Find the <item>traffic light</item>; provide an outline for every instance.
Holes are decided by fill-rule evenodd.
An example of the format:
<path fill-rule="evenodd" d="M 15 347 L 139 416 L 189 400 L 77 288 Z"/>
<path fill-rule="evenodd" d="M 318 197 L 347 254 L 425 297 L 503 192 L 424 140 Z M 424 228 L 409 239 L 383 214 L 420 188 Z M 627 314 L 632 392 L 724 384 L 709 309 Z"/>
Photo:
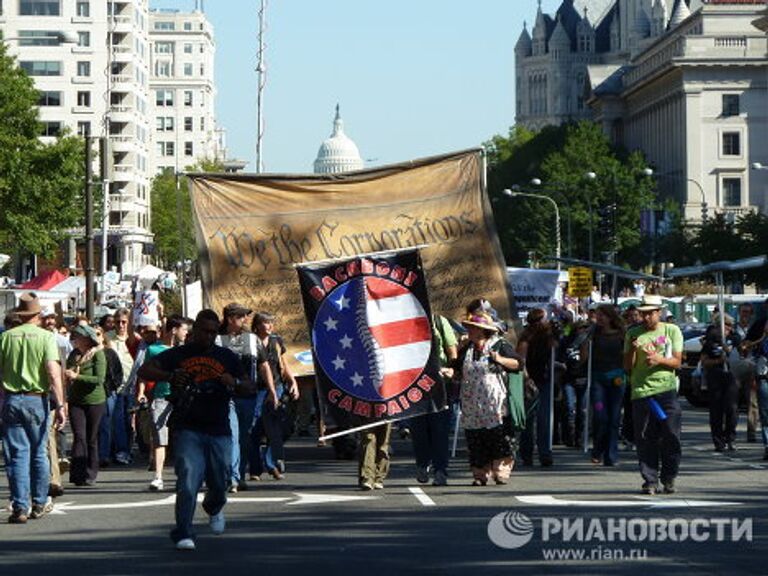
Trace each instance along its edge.
<path fill-rule="evenodd" d="M 609 204 L 598 209 L 599 220 L 598 227 L 598 234 L 600 238 L 606 242 L 614 243 L 616 230 L 615 226 L 616 222 L 616 204 Z"/>

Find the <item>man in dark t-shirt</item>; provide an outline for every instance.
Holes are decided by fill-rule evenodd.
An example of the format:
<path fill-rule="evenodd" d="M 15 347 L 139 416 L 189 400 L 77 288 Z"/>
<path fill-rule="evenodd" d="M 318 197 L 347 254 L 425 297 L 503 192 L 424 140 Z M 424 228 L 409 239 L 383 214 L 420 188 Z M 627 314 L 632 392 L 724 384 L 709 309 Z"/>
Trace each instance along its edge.
<path fill-rule="evenodd" d="M 174 404 L 174 416 L 171 428 L 174 435 L 175 471 L 177 476 L 175 513 L 176 527 L 170 532 L 178 550 L 195 550 L 192 526 L 197 496 L 204 479 L 208 488 L 202 506 L 210 518 L 209 523 L 214 534 L 222 534 L 226 525 L 222 508 L 226 502 L 226 493 L 231 463 L 231 437 L 229 423 L 229 403 L 235 387 L 239 385 L 242 371 L 241 364 L 236 354 L 215 344 L 219 323 L 218 317 L 213 310 L 202 310 L 197 316 L 192 328 L 192 342 L 170 349 L 147 361 L 139 370 L 139 377 L 148 380 L 170 382 L 172 392 L 169 398 Z"/>

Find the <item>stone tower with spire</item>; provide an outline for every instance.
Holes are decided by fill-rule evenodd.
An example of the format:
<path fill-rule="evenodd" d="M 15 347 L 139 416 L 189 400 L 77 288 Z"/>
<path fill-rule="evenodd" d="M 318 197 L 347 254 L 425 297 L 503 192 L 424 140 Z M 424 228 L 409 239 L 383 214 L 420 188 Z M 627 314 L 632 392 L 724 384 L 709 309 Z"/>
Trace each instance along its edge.
<path fill-rule="evenodd" d="M 591 117 L 584 100 L 587 67 L 595 65 L 617 66 L 629 62 L 631 58 L 661 36 L 672 26 L 676 26 L 700 6 L 702 0 L 563 0 L 554 15 L 544 13 L 539 0 L 533 26 L 530 31 L 526 23 L 515 45 L 516 93 L 516 122 L 531 129 Z"/>

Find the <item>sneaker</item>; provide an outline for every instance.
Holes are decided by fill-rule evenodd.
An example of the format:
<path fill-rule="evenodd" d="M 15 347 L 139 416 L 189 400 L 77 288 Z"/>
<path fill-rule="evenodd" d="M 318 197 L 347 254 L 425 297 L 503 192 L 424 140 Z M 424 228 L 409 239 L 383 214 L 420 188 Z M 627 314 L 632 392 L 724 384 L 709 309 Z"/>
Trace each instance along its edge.
<path fill-rule="evenodd" d="M 149 490 L 152 491 L 162 491 L 164 487 L 162 478 L 155 478 L 150 482 L 149 486 Z"/>
<path fill-rule="evenodd" d="M 276 480 L 282 480 L 284 479 L 284 475 L 277 468 L 273 468 L 268 471 L 271 476 Z"/>
<path fill-rule="evenodd" d="M 363 491 L 370 491 L 374 489 L 373 483 L 372 483 L 368 481 L 364 481 L 360 483 L 360 489 Z"/>
<path fill-rule="evenodd" d="M 285 473 L 285 464 L 284 460 L 281 460 L 279 458 L 276 462 L 276 466 L 277 470 L 281 473 Z"/>
<path fill-rule="evenodd" d="M 195 550 L 196 546 L 194 541 L 190 538 L 186 538 L 179 540 L 176 544 L 176 550 L 190 551 Z"/>
<path fill-rule="evenodd" d="M 27 515 L 25 511 L 20 509 L 14 509 L 8 519 L 8 524 L 27 524 Z"/>
<path fill-rule="evenodd" d="M 384 485 L 383 482 L 377 481 L 378 482 L 374 482 L 372 487 L 376 490 L 380 490 L 384 489 Z"/>
<path fill-rule="evenodd" d="M 654 484 L 649 483 L 645 483 L 642 487 L 641 492 L 646 495 L 652 495 L 650 496 L 656 495 L 657 491 L 657 486 Z"/>
<path fill-rule="evenodd" d="M 410 428 L 406 427 L 404 427 L 399 430 L 399 435 L 401 439 L 407 439 L 411 437 L 411 433 Z"/>
<path fill-rule="evenodd" d="M 252 481 L 261 481 L 261 475 L 251 474 L 249 476 L 249 480 Z"/>
<path fill-rule="evenodd" d="M 730 452 L 736 452 L 737 450 L 737 448 L 733 442 L 728 442 L 726 448 L 727 451 Z"/>
<path fill-rule="evenodd" d="M 238 492 L 238 486 L 237 484 L 233 484 L 229 486 L 228 491 L 231 494 L 237 494 Z"/>
<path fill-rule="evenodd" d="M 433 486 L 445 486 L 448 484 L 447 479 L 447 475 L 443 470 L 439 470 L 435 472 Z"/>
<path fill-rule="evenodd" d="M 428 483 L 429 479 L 429 471 L 428 467 L 424 467 L 418 466 L 416 473 L 416 478 L 417 482 L 423 484 Z"/>
<path fill-rule="evenodd" d="M 238 491 L 247 491 L 249 487 L 248 486 L 247 482 L 244 480 L 240 480 L 237 485 Z"/>
<path fill-rule="evenodd" d="M 123 452 L 118 452 L 115 456 L 115 462 L 122 465 L 129 465 L 131 462 L 131 458 L 129 453 Z"/>
<path fill-rule="evenodd" d="M 666 482 L 661 483 L 663 484 L 663 493 L 666 494 L 674 494 L 676 491 L 675 483 L 674 480 L 670 480 Z"/>
<path fill-rule="evenodd" d="M 220 511 L 219 513 L 210 516 L 209 521 L 209 525 L 214 535 L 220 535 L 224 533 L 226 525 L 225 517 L 223 511 Z"/>
<path fill-rule="evenodd" d="M 48 495 L 53 498 L 56 498 L 64 495 L 64 490 L 62 486 L 57 484 L 52 484 L 52 482 L 49 486 Z"/>
<path fill-rule="evenodd" d="M 45 504 L 42 505 L 38 504 L 33 504 L 29 518 L 33 519 L 38 519 L 52 511 L 54 507 L 52 498 L 48 497 Z"/>

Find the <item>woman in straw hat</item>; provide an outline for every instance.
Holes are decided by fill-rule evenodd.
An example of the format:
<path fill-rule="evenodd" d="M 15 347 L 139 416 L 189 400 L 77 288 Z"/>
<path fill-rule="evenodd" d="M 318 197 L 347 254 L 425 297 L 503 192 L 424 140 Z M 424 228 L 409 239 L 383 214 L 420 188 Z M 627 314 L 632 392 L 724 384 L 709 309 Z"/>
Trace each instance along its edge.
<path fill-rule="evenodd" d="M 458 361 L 460 372 L 462 416 L 468 448 L 474 486 L 486 485 L 491 478 L 498 484 L 506 484 L 514 465 L 514 455 L 516 448 L 513 431 L 509 421 L 506 380 L 503 376 L 506 371 L 517 371 L 520 367 L 520 359 L 511 345 L 499 336 L 499 329 L 490 315 L 483 312 L 475 312 L 468 315 L 461 323 L 468 329 L 468 343 L 465 349 L 459 353 Z"/>

